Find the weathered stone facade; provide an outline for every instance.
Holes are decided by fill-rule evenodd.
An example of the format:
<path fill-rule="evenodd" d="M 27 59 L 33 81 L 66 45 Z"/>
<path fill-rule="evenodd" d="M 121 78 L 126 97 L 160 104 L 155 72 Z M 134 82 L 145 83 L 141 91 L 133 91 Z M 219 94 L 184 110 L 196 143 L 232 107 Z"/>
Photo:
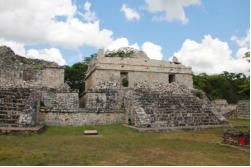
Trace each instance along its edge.
<path fill-rule="evenodd" d="M 86 77 L 86 88 L 88 89 L 100 85 L 105 82 L 111 82 L 117 87 L 122 87 L 121 80 L 123 78 L 123 74 L 128 79 L 129 85 L 128 87 L 132 88 L 139 82 L 147 80 L 148 81 L 156 81 L 168 83 L 175 82 L 181 85 L 192 88 L 193 86 L 192 75 L 192 71 L 191 67 L 187 67 L 181 64 L 178 64 L 174 62 L 165 61 L 149 59 L 144 53 L 140 52 L 135 54 L 130 57 L 125 58 L 121 57 L 105 57 L 102 51 L 96 57 L 91 60 Z M 151 84 L 151 82 L 148 83 Z"/>
<path fill-rule="evenodd" d="M 0 47 L 0 64 L 2 68 L 0 70 L 0 92 L 4 93 L 0 98 L 0 112 L 2 116 L 0 120 L 0 126 L 6 122 L 4 119 L 16 119 L 12 122 L 16 126 L 32 126 L 36 124 L 58 125 L 63 126 L 70 125 L 75 126 L 103 124 L 128 123 L 138 127 L 172 127 L 210 125 L 215 125 L 226 123 L 225 118 L 217 112 L 214 107 L 207 98 L 199 99 L 194 93 L 191 68 L 183 65 L 176 60 L 172 62 L 154 60 L 150 60 L 142 51 L 138 51 L 131 56 L 126 58 L 116 57 L 106 57 L 101 53 L 90 62 L 88 73 L 86 77 L 86 89 L 78 99 L 78 90 L 71 90 L 68 85 L 64 83 L 64 69 L 56 64 L 40 60 L 33 60 L 15 55 L 13 51 L 6 47 Z M 128 86 L 123 85 L 122 79 L 128 80 Z M 21 94 L 16 94 L 12 91 L 16 89 L 20 90 Z M 20 108 L 19 102 L 23 107 L 24 103 L 26 107 Z M 13 110 L 19 112 L 12 112 L 12 107 L 17 108 Z"/>
<path fill-rule="evenodd" d="M 230 112 L 232 112 L 236 110 L 237 106 L 236 104 L 228 104 L 228 102 L 224 99 L 218 99 L 211 102 L 214 104 L 216 110 L 220 115 L 224 115 Z"/>
<path fill-rule="evenodd" d="M 232 111 L 223 114 L 226 118 L 237 119 L 250 119 L 250 101 L 248 100 L 240 100 L 236 106 L 236 109 L 234 110 L 230 110 Z"/>
<path fill-rule="evenodd" d="M 121 112 L 125 114 L 125 122 L 138 127 L 166 127 L 189 126 L 214 125 L 226 123 L 226 119 L 221 115 L 216 112 L 214 107 L 207 98 L 203 99 L 197 98 L 194 93 L 191 68 L 180 64 L 177 59 L 172 62 L 153 60 L 149 59 L 143 52 L 137 52 L 130 57 L 106 57 L 101 50 L 95 58 L 91 60 L 86 77 L 86 91 L 80 98 L 80 107 L 92 108 L 99 112 L 115 112 L 113 113 Z M 122 79 L 128 79 L 128 87 L 123 85 Z M 109 98 L 112 91 L 114 93 L 113 98 Z"/>
<path fill-rule="evenodd" d="M 24 127 L 37 125 L 39 120 L 38 113 L 42 111 L 47 111 L 56 112 L 67 111 L 71 112 L 78 111 L 79 106 L 78 91 L 71 90 L 68 85 L 64 83 L 64 68 L 54 63 L 35 59 L 29 59 L 17 55 L 9 48 L 1 45 L 0 50 L 0 122 L 0 126 L 7 126 Z"/>
<path fill-rule="evenodd" d="M 32 126 L 36 125 L 38 118 L 38 114 L 40 106 L 40 98 L 39 94 L 35 89 L 23 88 L 0 88 L 0 127 L 21 127 Z"/>

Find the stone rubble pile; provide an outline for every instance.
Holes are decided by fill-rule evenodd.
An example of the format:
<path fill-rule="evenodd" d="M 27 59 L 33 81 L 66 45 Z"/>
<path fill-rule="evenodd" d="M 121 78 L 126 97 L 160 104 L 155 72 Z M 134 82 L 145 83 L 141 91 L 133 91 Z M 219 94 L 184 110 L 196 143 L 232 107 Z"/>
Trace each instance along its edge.
<path fill-rule="evenodd" d="M 21 80 L 14 80 L 16 81 L 10 80 L 6 80 L 2 78 L 0 78 L 0 88 L 15 88 L 13 87 L 20 88 L 28 88 L 35 87 L 29 82 L 28 82 Z"/>
<path fill-rule="evenodd" d="M 143 89 L 157 91 L 164 93 L 175 94 L 181 94 L 192 95 L 191 90 L 185 87 L 173 82 L 174 83 L 168 83 L 160 82 L 157 80 L 155 81 L 151 81 L 151 83 L 148 81 L 140 81 L 134 84 L 134 88 L 137 89 Z"/>
<path fill-rule="evenodd" d="M 98 82 L 98 84 L 93 88 L 96 89 L 116 89 L 120 88 L 120 84 L 115 82 L 105 81 L 102 81 Z"/>

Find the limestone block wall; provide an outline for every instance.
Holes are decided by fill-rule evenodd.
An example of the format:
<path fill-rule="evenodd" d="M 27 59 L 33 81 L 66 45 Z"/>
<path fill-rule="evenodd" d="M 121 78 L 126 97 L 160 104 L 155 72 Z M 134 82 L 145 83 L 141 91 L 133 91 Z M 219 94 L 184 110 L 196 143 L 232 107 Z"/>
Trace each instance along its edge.
<path fill-rule="evenodd" d="M 250 101 L 248 100 L 240 100 L 236 106 L 234 110 L 232 110 L 229 112 L 227 112 L 223 114 L 226 118 L 233 119 L 250 119 Z"/>
<path fill-rule="evenodd" d="M 79 104 L 80 102 L 80 107 L 74 103 L 74 105 L 67 104 L 68 108 L 63 108 L 60 104 L 60 100 L 55 100 L 59 94 L 62 95 L 61 93 L 53 92 L 42 92 L 42 99 L 44 102 L 45 107 L 41 107 L 40 112 L 39 118 L 41 123 L 48 125 L 52 125 L 65 126 L 69 125 L 74 126 L 93 125 L 114 124 L 121 123 L 125 123 L 127 119 L 126 118 L 126 114 L 125 110 L 123 106 L 123 96 L 124 98 L 123 90 L 117 89 L 88 89 L 84 95 L 80 97 Z M 71 98 L 70 93 L 65 93 L 65 98 Z M 68 106 L 73 106 L 72 108 Z M 69 100 L 66 101 L 69 103 Z"/>
<path fill-rule="evenodd" d="M 211 102 L 214 104 L 216 110 L 219 114 L 224 115 L 229 112 L 235 111 L 237 106 L 238 105 L 232 104 L 228 104 L 226 100 L 224 99 L 218 99 Z"/>
<path fill-rule="evenodd" d="M 33 126 L 37 124 L 37 115 L 39 111 L 40 103 L 40 97 L 39 92 L 33 89 L 25 88 L 0 88 L 0 126 L 4 126 L 21 127 Z"/>
<path fill-rule="evenodd" d="M 114 86 L 115 87 L 119 87 L 120 85 L 120 71 L 104 70 L 97 70 L 93 71 L 91 75 L 87 78 L 86 79 L 85 85 L 86 83 L 86 89 L 92 88 L 98 85 L 102 85 L 103 82 L 107 82 L 108 81 L 113 82 Z"/>
<path fill-rule="evenodd" d="M 237 118 L 244 119 L 250 119 L 250 101 L 248 100 L 242 100 L 238 101 L 238 102 L 236 110 L 237 114 Z"/>
<path fill-rule="evenodd" d="M 41 89 L 41 112 L 78 112 L 79 104 L 78 91 L 70 90 L 66 90 L 50 88 L 43 88 L 45 89 Z"/>
<path fill-rule="evenodd" d="M 96 113 L 108 112 L 112 113 L 113 112 L 117 113 L 124 112 L 123 107 L 123 90 L 121 89 L 90 89 L 85 92 L 87 93 L 81 97 L 80 98 L 80 107 L 85 107 L 88 111 L 89 112 L 98 112 Z"/>
<path fill-rule="evenodd" d="M 35 83 L 39 84 L 44 87 L 56 88 L 63 84 L 64 84 L 64 69 L 62 68 L 46 68 L 42 70 L 40 76 L 36 79 Z"/>
<path fill-rule="evenodd" d="M 113 83 L 113 87 L 115 88 L 119 88 L 123 87 L 121 81 L 121 72 L 125 72 L 128 73 L 128 78 L 129 88 L 134 88 L 136 83 L 143 81 L 156 81 L 164 83 L 169 83 L 169 75 L 174 75 L 174 82 L 187 87 L 192 88 L 193 86 L 192 74 L 178 74 L 170 73 L 152 72 L 148 72 L 130 71 L 126 71 L 120 70 L 122 71 L 114 70 L 116 71 L 110 70 L 96 70 L 92 72 L 92 74 L 87 78 L 86 79 L 86 89 L 92 88 L 96 86 L 104 85 L 104 83 L 109 82 Z M 150 85 L 153 83 L 149 82 L 147 83 Z"/>
<path fill-rule="evenodd" d="M 81 111 L 83 112 L 71 113 L 54 113 L 50 112 L 48 113 L 40 112 L 39 115 L 40 123 L 53 126 L 74 126 L 93 125 L 99 125 L 118 124 L 125 123 L 125 114 L 123 113 L 93 113 L 85 112 Z"/>
<path fill-rule="evenodd" d="M 97 56 L 91 60 L 86 77 L 86 89 L 91 88 L 96 86 L 101 82 L 113 82 L 117 84 L 121 85 L 121 80 L 120 72 L 125 73 L 124 72 L 128 73 L 129 87 L 133 88 L 135 83 L 138 80 L 158 80 L 164 82 L 169 82 L 169 75 L 175 75 L 175 82 L 186 86 L 191 88 L 193 87 L 192 72 L 191 67 L 187 67 L 183 65 L 167 61 L 154 60 L 147 58 L 134 58 L 130 57 L 126 58 L 118 57 L 111 57 Z"/>
<path fill-rule="evenodd" d="M 193 81 L 192 74 L 175 74 L 175 82 L 181 85 L 188 86 L 186 87 L 193 88 Z"/>
<path fill-rule="evenodd" d="M 136 84 L 141 81 L 153 81 L 164 82 L 168 83 L 169 81 L 168 73 L 163 73 L 147 72 L 137 72 L 129 71 L 128 74 L 129 86 L 130 88 L 134 88 L 135 84 Z M 151 84 L 151 82 L 148 83 Z"/>

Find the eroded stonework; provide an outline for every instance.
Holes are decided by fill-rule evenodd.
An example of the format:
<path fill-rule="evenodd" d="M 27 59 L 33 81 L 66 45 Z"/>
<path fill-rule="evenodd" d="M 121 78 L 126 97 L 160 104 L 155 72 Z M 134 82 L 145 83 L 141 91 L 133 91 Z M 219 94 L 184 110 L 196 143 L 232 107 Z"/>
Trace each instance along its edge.
<path fill-rule="evenodd" d="M 39 120 L 38 114 L 41 110 L 62 112 L 62 110 L 71 112 L 78 111 L 79 106 L 78 91 L 71 90 L 68 85 L 64 83 L 64 67 L 59 66 L 55 63 L 34 59 L 29 59 L 17 55 L 9 48 L 5 46 L 0 46 L 0 117 L 0 126 L 21 127 L 34 126 L 38 124 Z"/>
<path fill-rule="evenodd" d="M 54 63 L 38 60 L 29 59 L 16 55 L 9 47 L 0 47 L 0 89 L 0 126 L 33 126 L 37 124 L 56 125 L 64 126 L 69 125 L 75 126 L 104 124 L 127 123 L 139 127 L 168 127 L 187 126 L 216 125 L 226 123 L 225 118 L 217 112 L 213 105 L 205 96 L 201 99 L 194 95 L 197 90 L 193 89 L 192 72 L 191 68 L 180 64 L 176 58 L 173 62 L 153 60 L 149 59 L 144 52 L 138 51 L 130 56 L 125 58 L 119 57 L 104 57 L 103 51 L 99 51 L 99 55 L 91 60 L 86 78 L 86 90 L 78 98 L 78 90 L 72 90 L 64 81 L 64 68 Z"/>

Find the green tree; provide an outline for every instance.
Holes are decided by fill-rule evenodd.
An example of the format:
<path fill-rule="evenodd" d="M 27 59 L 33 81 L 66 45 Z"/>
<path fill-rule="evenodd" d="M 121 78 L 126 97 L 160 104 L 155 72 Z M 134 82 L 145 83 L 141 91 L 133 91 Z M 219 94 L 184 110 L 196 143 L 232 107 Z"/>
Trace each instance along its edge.
<path fill-rule="evenodd" d="M 208 75 L 204 73 L 197 75 L 193 75 L 194 87 L 194 88 L 202 90 L 206 93 L 207 97 L 211 100 L 220 99 L 225 99 L 230 103 L 237 103 L 239 100 L 244 99 L 249 99 L 250 95 L 249 92 L 249 88 L 248 90 L 246 89 L 242 91 L 240 85 L 242 85 L 245 83 L 249 83 L 249 79 L 243 74 L 242 73 L 234 74 L 236 73 L 223 72 L 222 74 L 216 75 Z"/>
<path fill-rule="evenodd" d="M 65 82 L 73 89 L 78 89 L 80 95 L 85 89 L 85 79 L 86 73 L 88 69 L 88 65 L 90 62 L 92 58 L 96 56 L 96 54 L 89 55 L 91 56 L 85 58 L 83 62 L 79 62 L 74 64 L 71 66 L 66 66 L 65 69 L 65 73 L 64 78 L 65 76 Z"/>

